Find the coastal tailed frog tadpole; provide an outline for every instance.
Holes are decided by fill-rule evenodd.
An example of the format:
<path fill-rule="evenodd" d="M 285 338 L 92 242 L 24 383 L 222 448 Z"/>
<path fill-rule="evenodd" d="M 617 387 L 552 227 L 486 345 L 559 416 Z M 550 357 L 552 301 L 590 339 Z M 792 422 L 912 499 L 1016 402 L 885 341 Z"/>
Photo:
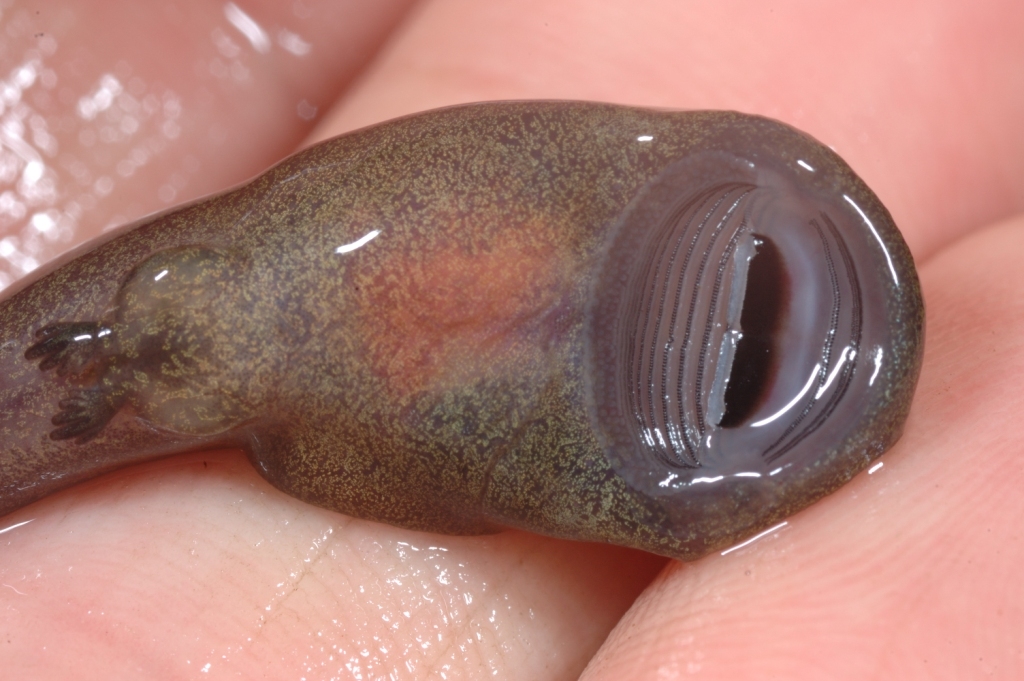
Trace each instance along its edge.
<path fill-rule="evenodd" d="M 672 112 L 572 102 L 511 102 L 459 106 L 402 118 L 329 140 L 290 157 L 244 186 L 137 222 L 36 276 L 0 302 L 0 515 L 115 468 L 181 451 L 239 446 L 274 487 L 311 504 L 399 526 L 446 533 L 480 533 L 511 526 L 563 538 L 616 543 L 682 559 L 696 558 L 749 537 L 835 490 L 871 463 L 899 437 L 921 365 L 924 309 L 911 255 L 882 203 L 835 153 L 803 133 L 766 118 L 727 112 Z"/>

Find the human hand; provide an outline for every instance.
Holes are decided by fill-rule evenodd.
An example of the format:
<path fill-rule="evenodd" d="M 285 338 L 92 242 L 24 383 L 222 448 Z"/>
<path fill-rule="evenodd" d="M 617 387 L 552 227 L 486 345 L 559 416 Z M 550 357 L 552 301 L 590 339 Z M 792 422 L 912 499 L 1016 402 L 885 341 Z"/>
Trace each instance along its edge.
<path fill-rule="evenodd" d="M 421 5 L 316 132 L 321 138 L 406 113 L 458 102 L 505 98 L 569 98 L 680 108 L 735 108 L 779 118 L 834 146 L 890 207 L 920 265 L 929 315 L 924 372 L 904 439 L 882 459 L 884 467 L 793 518 L 784 529 L 740 551 L 686 565 L 671 562 L 619 624 L 586 673 L 587 678 L 671 678 L 697 672 L 720 678 L 813 678 L 1018 675 L 1022 603 L 1014 570 L 1022 551 L 1016 528 L 1014 419 L 1023 367 L 1021 278 L 1011 259 L 1024 243 L 1024 220 L 987 230 L 987 223 L 1024 209 L 1021 119 L 1024 93 L 1019 76 L 1021 12 L 1009 3 L 978 9 L 933 5 L 920 10 L 828 5 L 763 8 L 758 3 L 477 3 L 448 1 Z M 288 678 L 428 677 L 571 678 L 582 669 L 604 636 L 664 561 L 621 549 L 567 543 L 515 532 L 480 538 L 437 537 L 344 518 L 291 500 L 267 486 L 237 452 L 187 455 L 116 473 L 9 515 L 4 526 L 33 521 L 0 536 L 0 602 L 11 678 L 175 678 L 195 675 Z M 205 192 L 257 172 L 303 132 L 298 100 L 326 91 L 342 58 L 329 50 L 360 22 L 324 22 L 323 7 L 303 24 L 292 10 L 243 6 L 274 41 L 265 59 L 216 6 L 184 32 L 194 43 L 159 43 L 167 17 L 129 28 L 107 25 L 119 39 L 97 42 L 97 27 L 72 22 L 51 63 L 73 62 L 76 41 L 94 54 L 92 84 L 123 59 L 154 93 L 159 82 L 179 96 L 180 116 L 168 117 L 162 96 L 155 131 L 174 118 L 182 133 L 131 176 L 120 180 L 78 220 L 80 231 L 103 226 L 123 206 L 158 207 L 162 189 Z M 289 26 L 313 47 L 305 59 L 282 51 L 277 26 Z M 59 147 L 76 150 L 99 181 L 103 161 L 80 152 L 78 128 Z M 363 18 L 366 33 L 386 31 L 387 16 Z M 234 80 L 235 62 L 251 70 L 255 84 Z M 99 90 L 80 87 L 68 101 L 73 116 L 80 96 Z M 207 134 L 220 127 L 221 146 Z"/>

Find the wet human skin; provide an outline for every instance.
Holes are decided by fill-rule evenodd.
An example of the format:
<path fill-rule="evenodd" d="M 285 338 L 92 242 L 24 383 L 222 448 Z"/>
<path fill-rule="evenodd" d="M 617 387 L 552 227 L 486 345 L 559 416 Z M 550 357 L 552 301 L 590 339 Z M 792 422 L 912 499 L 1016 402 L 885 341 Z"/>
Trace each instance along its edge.
<path fill-rule="evenodd" d="M 136 461 L 213 446 L 239 446 L 272 484 L 297 498 L 333 510 L 414 529 L 466 534 L 516 527 L 564 538 L 611 542 L 688 560 L 741 540 L 837 489 L 891 445 L 901 432 L 920 365 L 924 315 L 911 257 L 884 207 L 836 155 L 804 134 L 768 119 L 721 112 L 670 113 L 592 104 L 550 102 L 473 105 L 412 116 L 331 140 L 294 156 L 240 189 L 141 222 L 20 289 L 0 309 L 6 449 L 0 455 L 0 512 L 8 512 L 71 484 Z"/>

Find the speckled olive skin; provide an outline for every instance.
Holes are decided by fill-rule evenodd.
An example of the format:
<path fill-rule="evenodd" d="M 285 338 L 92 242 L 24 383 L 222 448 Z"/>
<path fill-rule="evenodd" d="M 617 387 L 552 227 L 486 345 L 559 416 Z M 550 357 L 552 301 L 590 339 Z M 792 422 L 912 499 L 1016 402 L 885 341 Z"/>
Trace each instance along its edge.
<path fill-rule="evenodd" d="M 461 106 L 407 117 L 330 140 L 294 155 L 243 187 L 139 222 L 51 267 L 0 303 L 0 515 L 105 471 L 171 453 L 217 446 L 243 447 L 260 473 L 280 490 L 317 506 L 405 527 L 447 533 L 480 533 L 510 526 L 565 538 L 616 543 L 688 560 L 742 540 L 840 487 L 896 441 L 907 413 L 921 360 L 924 314 L 911 256 L 881 203 L 834 153 L 803 134 L 772 120 L 726 112 L 660 112 L 599 104 L 521 102 Z M 883 302 L 893 323 L 894 353 L 878 378 L 886 388 L 851 424 L 851 435 L 808 467 L 712 493 L 652 498 L 617 475 L 598 430 L 588 376 L 588 317 L 592 292 L 618 218 L 651 179 L 678 158 L 705 149 L 722 149 L 783 164 L 802 159 L 820 170 L 806 180 L 851 197 L 871 216 L 901 278 Z M 685 520 L 699 506 L 700 521 Z"/>

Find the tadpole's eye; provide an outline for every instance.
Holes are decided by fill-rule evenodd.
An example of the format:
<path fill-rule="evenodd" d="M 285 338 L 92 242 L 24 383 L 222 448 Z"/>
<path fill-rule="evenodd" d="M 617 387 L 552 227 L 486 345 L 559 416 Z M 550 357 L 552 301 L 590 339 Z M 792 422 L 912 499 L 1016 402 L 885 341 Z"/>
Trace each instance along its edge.
<path fill-rule="evenodd" d="M 865 444 L 857 440 L 859 430 L 871 414 L 881 387 L 874 384 L 880 368 L 893 352 L 891 290 L 900 283 L 879 237 L 851 198 L 800 183 L 796 170 L 768 162 L 753 163 L 725 153 L 707 152 L 684 159 L 663 173 L 631 206 L 618 227 L 594 294 L 590 332 L 590 364 L 597 424 L 616 468 L 634 485 L 660 495 L 687 486 L 746 478 L 769 478 L 788 468 L 808 468 L 839 454 L 864 457 Z"/>

